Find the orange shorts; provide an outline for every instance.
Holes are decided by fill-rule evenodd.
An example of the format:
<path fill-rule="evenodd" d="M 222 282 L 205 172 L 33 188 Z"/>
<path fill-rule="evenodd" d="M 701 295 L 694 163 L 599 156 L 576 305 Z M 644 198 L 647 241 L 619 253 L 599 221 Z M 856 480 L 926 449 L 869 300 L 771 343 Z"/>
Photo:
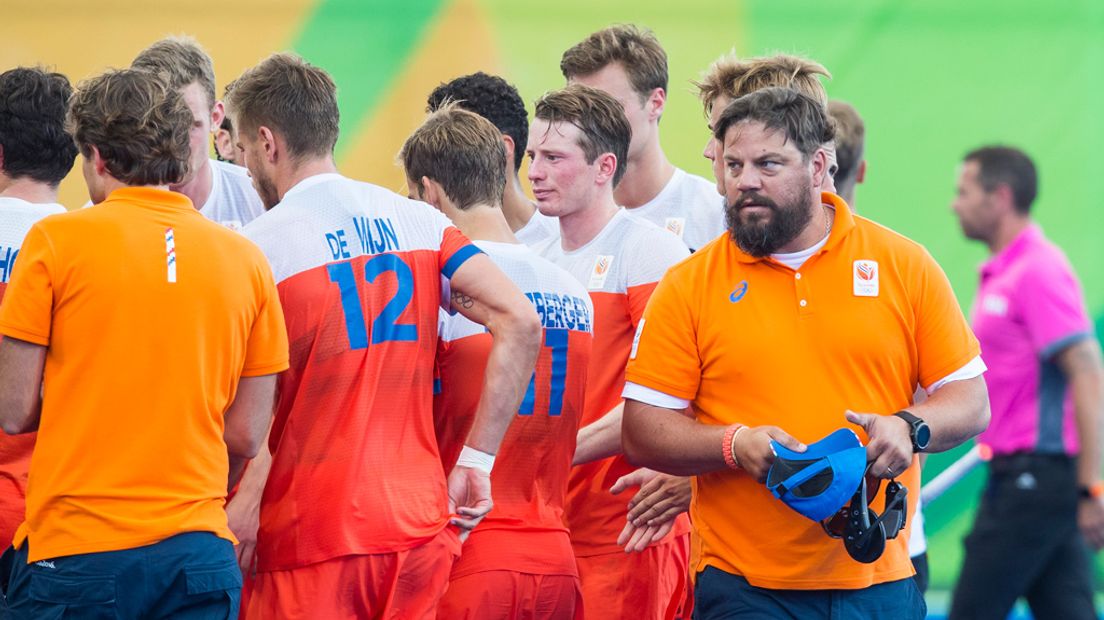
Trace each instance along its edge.
<path fill-rule="evenodd" d="M 251 620 L 318 618 L 330 620 L 367 618 L 386 618 L 390 620 L 418 620 L 434 618 L 439 600 L 447 587 L 452 566 L 460 552 L 460 543 L 454 528 L 448 527 L 427 543 L 412 549 L 396 553 L 346 556 L 290 570 L 257 573 L 249 600 L 249 607 L 244 617 Z"/>
<path fill-rule="evenodd" d="M 439 605 L 437 620 L 563 620 L 582 619 L 582 597 L 578 578 L 570 575 L 537 575 L 504 570 L 494 570 L 475 573 L 450 580 L 448 590 Z"/>
<path fill-rule="evenodd" d="M 689 562 L 690 542 L 688 533 L 650 547 L 639 553 L 616 553 L 576 558 L 581 581 L 585 616 L 590 619 L 629 618 L 636 620 L 675 620 L 686 601 L 686 592 L 689 587 Z"/>

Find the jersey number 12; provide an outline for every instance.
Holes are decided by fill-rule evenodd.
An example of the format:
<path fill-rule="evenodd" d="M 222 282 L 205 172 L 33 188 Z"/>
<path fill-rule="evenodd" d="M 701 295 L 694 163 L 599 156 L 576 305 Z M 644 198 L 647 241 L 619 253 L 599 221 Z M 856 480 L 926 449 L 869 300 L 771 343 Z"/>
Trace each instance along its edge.
<path fill-rule="evenodd" d="M 413 324 L 400 324 L 396 322 L 412 300 L 414 288 L 413 270 L 400 258 L 392 254 L 380 254 L 366 262 L 364 268 L 364 280 L 371 285 L 381 275 L 388 272 L 394 273 L 397 281 L 397 290 L 371 324 L 371 344 L 394 341 L 417 341 L 417 326 Z M 358 284 L 350 261 L 328 264 L 327 269 L 330 281 L 339 285 L 342 306 L 350 347 L 355 350 L 367 348 L 369 343 L 366 331 L 366 322 L 360 299 Z"/>

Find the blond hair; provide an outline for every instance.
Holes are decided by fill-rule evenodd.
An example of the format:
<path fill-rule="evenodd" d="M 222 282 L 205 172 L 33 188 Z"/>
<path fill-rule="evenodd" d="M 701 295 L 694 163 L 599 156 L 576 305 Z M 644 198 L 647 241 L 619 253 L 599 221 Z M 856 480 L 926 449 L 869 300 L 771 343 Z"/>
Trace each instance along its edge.
<path fill-rule="evenodd" d="M 738 58 L 733 52 L 716 60 L 698 81 L 694 82 L 707 115 L 711 112 L 714 100 L 722 96 L 734 100 L 766 87 L 778 87 L 789 88 L 813 99 L 826 108 L 827 104 L 827 94 L 818 76 L 832 77 L 824 66 L 814 61 L 796 56 L 783 54 L 745 59 Z"/>
<path fill-rule="evenodd" d="M 138 54 L 131 64 L 132 69 L 147 71 L 157 74 L 173 89 L 182 89 L 193 83 L 197 83 L 207 97 L 208 108 L 213 110 L 216 100 L 215 75 L 211 58 L 194 38 L 187 36 L 171 36 L 155 42 Z"/>
<path fill-rule="evenodd" d="M 236 79 L 227 97 L 227 106 L 233 116 L 237 132 L 249 133 L 263 126 L 281 134 L 286 142 L 290 156 L 294 159 L 312 155 L 332 155 L 339 131 L 339 115 L 335 83 L 326 71 L 307 62 L 295 55 L 286 53 L 275 53 Z"/>

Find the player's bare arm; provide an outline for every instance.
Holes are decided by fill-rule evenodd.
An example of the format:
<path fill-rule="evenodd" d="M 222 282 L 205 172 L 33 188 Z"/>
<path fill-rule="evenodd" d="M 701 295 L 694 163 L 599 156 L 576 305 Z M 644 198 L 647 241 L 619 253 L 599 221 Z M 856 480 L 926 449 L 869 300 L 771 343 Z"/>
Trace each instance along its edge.
<path fill-rule="evenodd" d="M 5 336 L 0 341 L 0 427 L 9 435 L 31 432 L 37 430 L 41 409 L 41 394 L 43 371 L 46 354 L 46 347 Z"/>
<path fill-rule="evenodd" d="M 452 522 L 465 529 L 472 529 L 491 509 L 489 471 L 500 444 L 517 410 L 534 369 L 541 341 L 541 324 L 534 307 L 506 275 L 485 255 L 478 254 L 465 262 L 453 275 L 451 282 L 453 307 L 467 318 L 485 326 L 494 338 L 487 364 L 482 392 L 473 425 L 460 460 L 448 479 L 450 508 L 460 516 Z M 466 459 L 466 453 L 470 455 L 482 465 Z"/>
<path fill-rule="evenodd" d="M 256 544 L 259 527 L 259 511 L 265 485 L 272 466 L 272 456 L 268 444 L 267 434 L 257 455 L 251 460 L 243 475 L 237 492 L 227 505 L 226 509 L 229 527 L 239 542 L 236 553 L 243 575 L 252 575 L 255 571 Z"/>
<path fill-rule="evenodd" d="M 622 453 L 621 442 L 621 430 L 624 408 L 623 400 L 607 413 L 596 421 L 578 430 L 576 449 L 572 465 L 577 466 Z"/>
<path fill-rule="evenodd" d="M 931 439 L 926 452 L 941 452 L 957 446 L 980 433 L 988 425 L 990 414 L 988 396 L 984 378 L 978 377 L 950 382 L 938 389 L 921 404 L 910 407 L 909 411 L 926 422 L 931 430 Z M 847 412 L 847 420 L 863 427 L 868 436 L 867 455 L 871 474 L 890 479 L 903 472 L 912 464 L 913 452 L 908 423 L 897 416 Z"/>
<path fill-rule="evenodd" d="M 255 457 L 261 448 L 272 420 L 276 391 L 276 375 L 266 375 L 255 377 L 241 377 L 233 403 L 232 402 L 225 415 L 224 438 L 230 458 L 230 471 L 229 488 L 236 483 L 246 462 Z"/>
<path fill-rule="evenodd" d="M 467 318 L 485 326 L 494 338 L 487 369 L 481 400 L 467 445 L 489 454 L 496 453 L 502 438 L 520 403 L 536 362 L 541 336 L 541 323 L 532 304 L 497 266 L 483 254 L 470 258 L 456 271 L 451 281 L 453 307 Z"/>
<path fill-rule="evenodd" d="M 1079 486 L 1092 490 L 1100 488 L 1101 454 L 1101 425 L 1104 421 L 1104 366 L 1101 359 L 1100 347 L 1094 338 L 1086 338 L 1068 346 L 1055 355 L 1054 360 L 1066 377 L 1073 402 L 1080 447 L 1077 461 Z M 1078 520 L 1081 531 L 1095 550 L 1104 547 L 1104 497 L 1094 496 L 1092 492 L 1079 503 Z"/>
<path fill-rule="evenodd" d="M 684 476 L 695 475 L 721 470 L 727 467 L 722 447 L 727 426 L 706 425 L 685 416 L 681 411 L 659 407 L 629 399 L 626 402 L 622 433 L 622 443 L 626 456 L 631 463 L 674 475 Z M 803 451 L 805 446 L 781 429 L 773 426 L 745 427 L 732 442 L 738 465 L 758 480 L 764 480 L 774 457 L 769 441 L 777 441 L 795 450 Z"/>

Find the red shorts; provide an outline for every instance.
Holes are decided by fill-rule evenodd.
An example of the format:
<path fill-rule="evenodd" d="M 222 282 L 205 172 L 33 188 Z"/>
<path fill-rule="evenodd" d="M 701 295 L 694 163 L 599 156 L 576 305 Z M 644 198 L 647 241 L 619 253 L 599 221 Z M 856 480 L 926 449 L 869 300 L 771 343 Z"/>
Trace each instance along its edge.
<path fill-rule="evenodd" d="M 616 553 L 576 558 L 581 581 L 585 616 L 590 619 L 629 618 L 636 620 L 675 620 L 686 601 L 689 577 L 689 533 L 672 538 L 638 553 Z"/>
<path fill-rule="evenodd" d="M 263 572 L 256 575 L 245 618 L 258 620 L 308 618 L 325 618 L 329 620 L 364 618 L 386 618 L 390 620 L 431 619 L 435 617 L 438 603 L 446 588 L 453 563 L 460 553 L 460 543 L 453 528 L 448 527 L 430 541 L 416 548 L 396 553 L 346 556 L 290 570 Z"/>
<path fill-rule="evenodd" d="M 475 573 L 450 580 L 448 590 L 439 605 L 437 620 L 510 620 L 522 618 L 528 620 L 582 620 L 582 597 L 578 578 L 570 575 L 537 575 L 504 570 L 494 570 Z"/>

